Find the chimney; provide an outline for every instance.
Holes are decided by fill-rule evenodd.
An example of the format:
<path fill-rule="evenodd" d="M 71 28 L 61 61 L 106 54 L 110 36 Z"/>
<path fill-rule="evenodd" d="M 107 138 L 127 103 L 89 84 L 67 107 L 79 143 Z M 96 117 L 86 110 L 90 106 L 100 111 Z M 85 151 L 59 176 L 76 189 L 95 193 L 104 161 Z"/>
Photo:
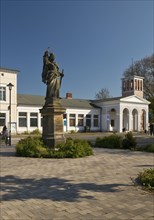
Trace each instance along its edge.
<path fill-rule="evenodd" d="M 66 93 L 66 99 L 72 99 L 72 93 Z"/>

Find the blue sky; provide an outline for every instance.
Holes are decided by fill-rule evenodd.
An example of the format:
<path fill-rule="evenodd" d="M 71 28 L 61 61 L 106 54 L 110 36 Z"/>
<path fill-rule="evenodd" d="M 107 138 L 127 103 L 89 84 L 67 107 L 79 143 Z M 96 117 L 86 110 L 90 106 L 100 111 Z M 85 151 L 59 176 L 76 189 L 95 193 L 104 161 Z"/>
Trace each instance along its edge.
<path fill-rule="evenodd" d="M 120 1 L 116 0 L 101 1 L 80 1 L 66 1 L 26 0 L 28 1 L 1 0 L 1 51 L 0 66 L 7 68 L 16 69 L 20 71 L 18 78 L 18 93 L 40 95 L 45 95 L 46 87 L 42 82 L 41 77 L 44 51 L 49 47 L 51 51 L 55 53 L 56 60 L 61 70 L 64 69 L 64 75 L 60 94 L 63 98 L 66 92 L 72 92 L 74 98 L 94 99 L 97 92 L 103 88 L 107 88 L 112 96 L 121 96 L 121 78 L 124 70 L 131 65 L 132 59 L 135 61 L 151 55 L 154 51 L 153 42 L 153 34 L 154 4 L 153 0 Z"/>

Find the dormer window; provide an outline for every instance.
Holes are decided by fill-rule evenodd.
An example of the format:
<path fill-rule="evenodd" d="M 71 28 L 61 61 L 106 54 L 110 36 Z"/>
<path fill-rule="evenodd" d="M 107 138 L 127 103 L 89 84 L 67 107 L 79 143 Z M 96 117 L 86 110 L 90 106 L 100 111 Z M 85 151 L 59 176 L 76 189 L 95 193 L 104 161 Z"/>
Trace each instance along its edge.
<path fill-rule="evenodd" d="M 0 86 L 0 101 L 6 101 L 6 87 L 2 86 Z"/>

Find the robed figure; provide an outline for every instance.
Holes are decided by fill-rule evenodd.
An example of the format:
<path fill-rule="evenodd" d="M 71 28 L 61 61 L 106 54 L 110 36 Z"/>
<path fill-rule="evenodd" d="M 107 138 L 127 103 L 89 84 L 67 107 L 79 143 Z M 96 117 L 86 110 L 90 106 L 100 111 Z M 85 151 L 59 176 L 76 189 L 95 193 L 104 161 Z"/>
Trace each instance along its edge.
<path fill-rule="evenodd" d="M 62 79 L 64 75 L 63 69 L 61 73 L 59 70 L 58 64 L 54 61 L 55 59 L 55 57 L 53 53 L 49 53 L 48 51 L 45 51 L 43 58 L 43 66 L 42 77 L 42 81 L 47 85 L 46 98 L 46 99 L 51 98 L 59 98 L 60 90 Z"/>

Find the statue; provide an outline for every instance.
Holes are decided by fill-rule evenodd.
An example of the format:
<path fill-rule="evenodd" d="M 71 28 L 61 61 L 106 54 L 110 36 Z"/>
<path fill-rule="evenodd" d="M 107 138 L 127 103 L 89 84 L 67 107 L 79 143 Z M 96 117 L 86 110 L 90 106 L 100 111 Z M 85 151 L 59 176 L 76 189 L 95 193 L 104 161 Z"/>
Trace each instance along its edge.
<path fill-rule="evenodd" d="M 63 76 L 64 76 L 64 71 L 60 72 L 59 69 L 58 64 L 54 61 L 55 59 L 55 57 L 53 53 L 49 53 L 48 50 L 46 50 L 43 57 L 43 67 L 42 76 L 42 80 L 47 86 L 46 99 L 51 98 L 59 98 L 60 89 Z"/>

